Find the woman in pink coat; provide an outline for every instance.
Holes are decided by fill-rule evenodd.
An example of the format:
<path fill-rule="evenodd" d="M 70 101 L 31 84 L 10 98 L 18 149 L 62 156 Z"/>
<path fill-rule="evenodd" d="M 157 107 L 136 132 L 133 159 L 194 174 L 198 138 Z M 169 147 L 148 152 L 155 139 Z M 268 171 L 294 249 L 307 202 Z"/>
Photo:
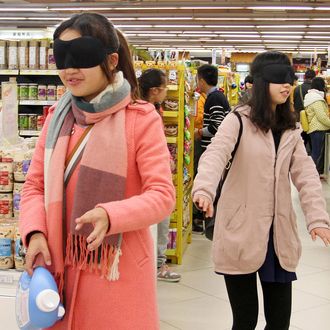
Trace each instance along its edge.
<path fill-rule="evenodd" d="M 266 52 L 257 56 L 251 66 L 251 73 L 254 81 L 251 100 L 246 104 L 236 109 L 242 120 L 243 131 L 239 145 L 222 190 L 217 207 L 213 246 L 213 258 L 216 273 L 224 276 L 233 315 L 233 330 L 252 330 L 256 328 L 258 316 L 257 272 L 261 282 L 264 299 L 264 308 L 267 325 L 265 329 L 274 330 L 288 330 L 290 325 L 292 286 L 292 281 L 296 279 L 295 271 L 301 254 L 301 245 L 298 235 L 296 219 L 291 200 L 291 182 L 295 185 L 299 193 L 301 204 L 306 218 L 307 228 L 314 241 L 318 235 L 328 247 L 330 241 L 330 224 L 325 201 L 322 195 L 322 188 L 316 168 L 312 160 L 307 154 L 300 135 L 301 131 L 300 127 L 296 127 L 295 119 L 290 109 L 289 97 L 294 79 L 294 73 L 287 55 L 277 52 Z M 240 124 L 235 114 L 229 114 L 224 120 L 211 144 L 201 158 L 193 189 L 193 201 L 210 216 L 214 213 L 213 202 L 221 174 L 228 162 L 237 140 Z"/>
<path fill-rule="evenodd" d="M 85 13 L 74 16 L 60 25 L 54 33 L 54 54 L 60 77 L 68 90 L 53 109 L 47 119 L 37 146 L 23 191 L 21 205 L 20 228 L 24 243 L 27 247 L 26 269 L 32 275 L 34 265 L 45 264 L 56 279 L 66 310 L 64 319 L 56 323 L 52 329 L 107 330 L 159 329 L 155 289 L 155 266 L 152 241 L 149 226 L 162 220 L 171 213 L 175 202 L 175 194 L 169 164 L 169 155 L 160 118 L 151 104 L 136 100 L 137 86 L 130 53 L 125 39 L 103 15 Z"/>

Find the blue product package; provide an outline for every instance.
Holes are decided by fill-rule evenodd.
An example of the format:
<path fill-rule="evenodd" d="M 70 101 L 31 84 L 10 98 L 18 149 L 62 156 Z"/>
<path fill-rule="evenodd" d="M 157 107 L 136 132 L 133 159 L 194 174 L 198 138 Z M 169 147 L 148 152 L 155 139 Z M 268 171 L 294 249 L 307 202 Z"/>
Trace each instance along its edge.
<path fill-rule="evenodd" d="M 50 272 L 43 267 L 36 267 L 31 278 L 27 272 L 23 272 L 20 278 L 17 291 L 16 300 L 16 316 L 18 327 L 22 330 L 37 330 L 50 327 L 63 317 L 65 313 L 63 306 L 60 302 L 57 286 L 53 277 Z"/>

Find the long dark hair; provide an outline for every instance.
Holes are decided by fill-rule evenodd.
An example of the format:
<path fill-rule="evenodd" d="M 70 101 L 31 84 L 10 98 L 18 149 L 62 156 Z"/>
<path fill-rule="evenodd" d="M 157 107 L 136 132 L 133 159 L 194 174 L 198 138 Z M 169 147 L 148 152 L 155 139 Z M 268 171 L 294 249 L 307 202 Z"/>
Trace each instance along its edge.
<path fill-rule="evenodd" d="M 257 127 L 266 132 L 270 129 L 278 130 L 295 129 L 296 127 L 296 118 L 294 113 L 290 109 L 290 101 L 289 97 L 284 104 L 280 104 L 276 106 L 276 111 L 274 112 L 271 107 L 271 99 L 269 89 L 269 84 L 262 76 L 262 69 L 267 65 L 276 64 L 291 65 L 289 58 L 284 53 L 271 51 L 269 52 L 265 52 L 257 55 L 252 63 L 250 72 L 253 78 L 252 95 L 248 103 L 251 107 L 251 115 L 250 113 L 251 120 Z"/>
<path fill-rule="evenodd" d="M 153 69 L 148 69 L 142 73 L 138 80 L 139 85 L 140 97 L 144 100 L 148 101 L 148 97 L 150 89 L 156 87 L 161 87 L 161 86 L 166 84 L 166 76 L 164 72 L 158 69 L 157 69 L 151 68 Z"/>
<path fill-rule="evenodd" d="M 131 85 L 131 90 L 132 98 L 134 99 L 138 98 L 138 94 L 137 81 L 134 70 L 131 53 L 129 47 L 125 38 L 120 31 L 116 30 L 112 23 L 104 16 L 96 13 L 84 13 L 80 14 L 77 14 L 60 24 L 55 31 L 53 37 L 55 41 L 66 29 L 71 29 L 77 31 L 83 36 L 90 36 L 99 39 L 107 49 L 116 49 L 119 56 L 119 60 L 117 69 L 122 71 L 125 77 Z M 114 71 L 110 70 L 108 61 L 107 59 L 100 65 L 109 82 L 112 83 L 114 78 Z"/>

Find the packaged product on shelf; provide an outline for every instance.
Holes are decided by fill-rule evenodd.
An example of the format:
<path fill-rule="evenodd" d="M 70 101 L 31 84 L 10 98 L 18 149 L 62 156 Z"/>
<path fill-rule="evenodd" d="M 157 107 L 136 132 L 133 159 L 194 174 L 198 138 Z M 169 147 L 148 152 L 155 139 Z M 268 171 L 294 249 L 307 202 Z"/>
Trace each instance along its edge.
<path fill-rule="evenodd" d="M 29 83 L 31 84 L 28 84 L 28 99 L 31 100 L 37 100 L 38 96 L 38 84 L 33 83 Z"/>
<path fill-rule="evenodd" d="M 58 85 L 56 91 L 56 99 L 59 100 L 64 93 L 65 93 L 66 89 L 64 85 Z"/>
<path fill-rule="evenodd" d="M 28 84 L 25 84 L 23 83 L 18 85 L 19 87 L 19 99 L 22 100 L 28 100 L 29 98 L 29 88 Z"/>
<path fill-rule="evenodd" d="M 15 243 L 15 251 L 14 256 L 15 268 L 18 270 L 24 270 L 25 262 L 26 249 L 24 247 L 22 243 L 21 236 L 19 231 L 18 224 L 16 224 L 15 229 L 14 239 Z"/>
<path fill-rule="evenodd" d="M 29 128 L 27 129 L 31 130 L 35 130 L 33 131 L 37 130 L 37 121 L 38 115 L 36 114 L 30 114 L 28 118 L 29 120 Z"/>
<path fill-rule="evenodd" d="M 0 192 L 11 192 L 13 188 L 13 163 L 5 162 L 0 162 Z"/>
<path fill-rule="evenodd" d="M 20 205 L 21 197 L 21 193 L 23 188 L 23 184 L 25 183 L 20 182 L 16 182 L 14 183 L 13 194 L 13 213 L 15 218 L 17 218 L 19 217 Z"/>
<path fill-rule="evenodd" d="M 172 61 L 169 65 L 168 82 L 169 85 L 178 85 L 178 75 L 177 62 Z"/>
<path fill-rule="evenodd" d="M 39 115 L 38 114 L 37 121 L 37 131 L 41 131 L 44 124 L 44 117 Z"/>
<path fill-rule="evenodd" d="M 169 229 L 168 236 L 167 250 L 168 249 L 172 249 L 172 229 Z"/>
<path fill-rule="evenodd" d="M 45 85 L 38 85 L 38 100 L 46 100 L 46 96 L 47 86 Z"/>
<path fill-rule="evenodd" d="M 34 150 L 36 146 L 37 140 L 38 142 L 38 137 L 30 137 L 32 138 L 28 138 L 24 139 L 24 142 L 26 146 L 30 151 L 33 156 L 33 154 Z M 31 158 L 32 160 L 32 155 Z"/>
<path fill-rule="evenodd" d="M 47 54 L 47 68 L 50 70 L 56 70 L 56 66 L 55 59 L 53 51 L 53 48 L 49 48 Z"/>
<path fill-rule="evenodd" d="M 143 61 L 134 61 L 134 66 L 136 78 L 138 78 L 142 75 L 143 69 L 143 63 L 144 65 Z"/>
<path fill-rule="evenodd" d="M 173 100 L 169 99 L 164 101 L 165 109 L 171 111 L 178 111 L 179 106 L 179 102 L 177 100 Z"/>
<path fill-rule="evenodd" d="M 28 69 L 29 65 L 28 66 L 29 52 L 28 41 L 24 40 L 19 42 L 19 48 L 18 46 L 19 52 L 18 50 L 19 56 L 18 54 L 19 69 L 24 70 L 24 69 Z"/>
<path fill-rule="evenodd" d="M 6 41 L 2 40 L 0 40 L 0 69 L 7 69 L 6 52 L 7 54 L 6 47 Z"/>
<path fill-rule="evenodd" d="M 49 46 L 49 44 L 48 40 L 43 40 L 40 42 L 39 55 L 39 67 L 42 71 L 43 70 L 47 69 L 48 63 L 48 58 L 47 60 L 48 53 L 47 55 L 47 50 Z"/>
<path fill-rule="evenodd" d="M 29 116 L 26 114 L 19 114 L 18 117 L 19 130 L 28 130 L 29 128 Z"/>
<path fill-rule="evenodd" d="M 158 67 L 162 72 L 166 74 L 166 62 L 162 61 L 158 61 Z"/>
<path fill-rule="evenodd" d="M 39 69 L 39 41 L 35 40 L 31 40 L 29 43 L 29 69 L 35 70 Z"/>
<path fill-rule="evenodd" d="M 44 106 L 43 109 L 43 115 L 45 121 L 46 119 L 46 118 L 49 112 L 50 106 Z"/>
<path fill-rule="evenodd" d="M 173 228 L 171 232 L 172 238 L 172 249 L 175 249 L 177 245 L 176 246 L 177 234 L 177 229 L 175 228 Z"/>
<path fill-rule="evenodd" d="M 48 85 L 47 88 L 47 100 L 55 101 L 56 99 L 56 90 L 57 90 L 55 85 Z"/>
<path fill-rule="evenodd" d="M 0 193 L 0 218 L 5 219 L 11 219 L 13 215 L 13 194 L 11 193 Z"/>
<path fill-rule="evenodd" d="M 0 221 L 0 269 L 8 269 L 13 268 L 14 264 L 14 257 L 12 247 L 12 242 L 14 238 L 15 229 L 15 225 L 13 222 L 11 223 L 7 221 Z"/>
<path fill-rule="evenodd" d="M 30 150 L 25 147 L 26 148 L 22 148 L 18 149 L 15 153 L 14 162 L 14 177 L 15 181 L 20 182 L 24 182 L 32 159 L 32 154 L 31 150 Z M 15 184 L 14 187 L 15 189 Z"/>
<path fill-rule="evenodd" d="M 8 52 L 8 69 L 12 70 L 17 69 L 18 69 L 18 42 L 16 41 L 9 41 Z"/>
<path fill-rule="evenodd" d="M 1 162 L 8 163 L 12 163 L 14 161 L 14 157 L 15 149 L 12 147 L 10 147 L 0 146 Z"/>
<path fill-rule="evenodd" d="M 177 125 L 169 124 L 164 126 L 165 134 L 165 135 L 169 137 L 173 137 L 177 136 L 178 132 L 178 127 Z"/>

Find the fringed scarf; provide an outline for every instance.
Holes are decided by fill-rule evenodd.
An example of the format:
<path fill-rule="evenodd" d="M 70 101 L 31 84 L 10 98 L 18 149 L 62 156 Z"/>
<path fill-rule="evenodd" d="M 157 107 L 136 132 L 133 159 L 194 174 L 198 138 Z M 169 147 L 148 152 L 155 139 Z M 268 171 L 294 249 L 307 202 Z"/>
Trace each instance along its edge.
<path fill-rule="evenodd" d="M 48 234 L 48 242 L 52 257 L 52 271 L 62 294 L 64 282 L 64 265 L 70 265 L 82 270 L 88 269 L 110 280 L 117 280 L 119 276 L 118 266 L 121 249 L 122 234 L 106 236 L 102 244 L 98 250 L 88 251 L 86 239 L 93 229 L 92 225 L 85 225 L 78 233 L 75 229 L 75 219 L 92 209 L 98 204 L 124 199 L 127 170 L 127 148 L 125 130 L 125 108 L 131 101 L 129 84 L 124 78 L 120 71 L 116 77 L 115 83 L 111 85 L 93 101 L 97 103 L 88 103 L 79 98 L 72 96 L 69 92 L 65 93 L 59 101 L 48 128 L 46 140 L 44 166 L 45 203 L 46 207 Z M 65 186 L 64 179 L 67 151 L 73 126 L 75 122 L 81 125 L 93 125 L 90 131 L 87 143 L 80 157 L 76 157 L 75 162 L 80 164 L 71 217 L 70 222 L 70 232 L 66 234 L 65 207 Z"/>

